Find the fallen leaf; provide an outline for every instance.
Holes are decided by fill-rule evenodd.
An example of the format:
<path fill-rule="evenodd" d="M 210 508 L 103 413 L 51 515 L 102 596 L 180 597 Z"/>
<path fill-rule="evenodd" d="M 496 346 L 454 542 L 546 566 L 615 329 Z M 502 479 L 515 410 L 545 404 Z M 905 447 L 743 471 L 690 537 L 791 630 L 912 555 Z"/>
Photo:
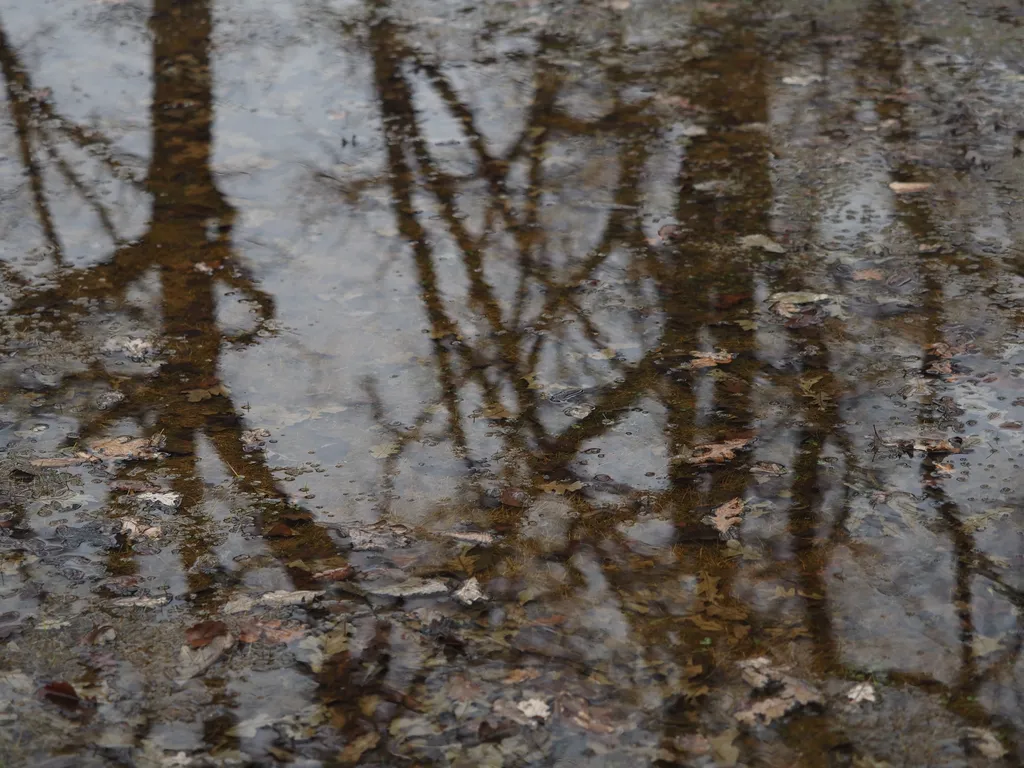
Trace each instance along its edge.
<path fill-rule="evenodd" d="M 768 724 L 790 712 L 808 705 L 820 705 L 824 699 L 818 691 L 802 681 L 788 675 L 782 670 L 773 666 L 768 658 L 761 657 L 739 662 L 742 678 L 756 693 L 768 689 L 773 693 L 770 697 L 749 702 L 747 706 L 738 711 L 735 716 L 738 721 L 751 725 L 759 723 Z"/>
<path fill-rule="evenodd" d="M 83 637 L 82 643 L 86 645 L 103 645 L 112 642 L 116 637 L 116 631 L 111 625 L 101 625 L 93 629 Z"/>
<path fill-rule="evenodd" d="M 294 537 L 296 534 L 295 530 L 283 522 L 278 522 L 273 525 L 263 534 L 265 538 L 287 538 Z"/>
<path fill-rule="evenodd" d="M 121 521 L 121 531 L 126 534 L 130 540 L 135 540 L 139 538 L 158 538 L 162 532 L 161 526 L 151 526 L 134 518 L 123 518 Z"/>
<path fill-rule="evenodd" d="M 711 463 L 720 463 L 734 459 L 737 451 L 746 447 L 752 442 L 754 438 L 738 438 L 717 443 L 705 444 L 693 447 L 691 456 L 686 459 L 689 464 L 703 465 Z"/>
<path fill-rule="evenodd" d="M 398 454 L 400 451 L 400 447 L 398 443 L 394 442 L 388 442 L 375 445 L 370 448 L 370 454 L 373 458 L 382 459 Z"/>
<path fill-rule="evenodd" d="M 539 718 L 543 720 L 547 719 L 550 715 L 551 711 L 549 706 L 544 700 L 537 698 L 523 700 L 515 704 L 517 708 L 526 718 Z"/>
<path fill-rule="evenodd" d="M 131 607 L 154 608 L 160 607 L 170 602 L 171 598 L 167 596 L 149 597 L 151 596 L 139 596 L 137 597 L 126 597 L 113 600 L 111 604 L 115 607 Z"/>
<path fill-rule="evenodd" d="M 349 765 L 358 763 L 366 752 L 371 750 L 376 747 L 380 740 L 380 735 L 375 732 L 369 732 L 361 735 L 349 742 L 339 755 L 338 759 L 341 764 Z"/>
<path fill-rule="evenodd" d="M 835 299 L 830 294 L 798 291 L 800 292 L 778 292 L 769 297 L 769 303 L 777 314 L 786 318 L 794 318 L 819 306 L 834 303 Z"/>
<path fill-rule="evenodd" d="M 378 596 L 402 598 L 428 596 L 448 593 L 448 587 L 443 581 L 436 579 L 429 580 L 416 577 L 412 577 L 398 584 L 386 585 L 361 584 L 360 587 L 369 594 Z"/>
<path fill-rule="evenodd" d="M 266 429 L 258 428 L 243 431 L 240 436 L 243 452 L 248 453 L 254 452 L 260 450 L 265 447 L 265 440 L 270 437 L 270 432 Z"/>
<path fill-rule="evenodd" d="M 727 767 L 736 765 L 740 754 L 740 749 L 734 743 L 738 735 L 738 730 L 733 727 L 716 736 L 710 737 L 708 740 L 713 751 L 718 765 Z"/>
<path fill-rule="evenodd" d="M 765 462 L 757 462 L 751 466 L 750 470 L 752 474 L 764 475 L 772 477 L 778 477 L 788 474 L 788 469 L 782 464 L 774 462 Z"/>
<path fill-rule="evenodd" d="M 285 644 L 303 637 L 307 631 L 304 625 L 294 622 L 284 622 L 274 619 L 263 620 L 257 619 L 245 622 L 239 630 L 238 641 L 244 643 L 254 643 L 263 638 L 268 642 Z"/>
<path fill-rule="evenodd" d="M 692 351 L 691 353 L 695 358 L 679 367 L 686 369 L 699 369 L 718 366 L 718 365 L 730 363 L 735 357 L 735 355 L 724 351 L 714 352 L 706 352 Z"/>
<path fill-rule="evenodd" d="M 961 445 L 949 439 L 945 439 L 920 437 L 913 441 L 913 449 L 917 451 L 922 451 L 928 453 L 950 453 L 957 454 L 961 452 Z"/>
<path fill-rule="evenodd" d="M 196 624 L 186 629 L 186 640 L 189 646 L 193 649 L 198 649 L 208 645 L 219 636 L 228 633 L 228 627 L 224 622 L 215 620 L 208 620 Z"/>
<path fill-rule="evenodd" d="M 880 281 L 884 279 L 884 275 L 880 270 L 873 268 L 868 268 L 854 271 L 851 276 L 854 281 Z"/>
<path fill-rule="evenodd" d="M 964 734 L 970 745 L 973 750 L 990 759 L 997 760 L 1007 756 L 1007 751 L 993 732 L 982 728 L 974 727 L 966 727 Z"/>
<path fill-rule="evenodd" d="M 979 635 L 974 638 L 972 648 L 974 657 L 982 657 L 1003 649 L 1002 643 L 1000 638 Z"/>
<path fill-rule="evenodd" d="M 87 444 L 87 449 L 92 456 L 104 460 L 154 460 L 164 457 L 160 451 L 166 440 L 161 433 L 148 438 L 134 438 L 124 435 L 111 438 L 98 439 Z"/>
<path fill-rule="evenodd" d="M 348 649 L 348 636 L 347 629 L 343 626 L 327 634 L 322 637 L 322 651 L 325 658 L 330 658 Z"/>
<path fill-rule="evenodd" d="M 316 572 L 311 575 L 313 579 L 321 581 L 342 581 L 353 575 L 354 571 L 353 567 L 349 565 L 344 565 Z"/>
<path fill-rule="evenodd" d="M 225 632 L 214 637 L 207 643 L 197 648 L 193 648 L 186 644 L 181 647 L 179 654 L 178 683 L 184 682 L 201 674 L 214 664 L 226 651 L 234 646 L 235 638 L 231 633 Z"/>
<path fill-rule="evenodd" d="M 439 532 L 438 535 L 458 541 L 463 543 L 482 546 L 491 546 L 497 541 L 496 537 L 492 533 L 469 531 L 465 532 L 453 531 Z"/>
<path fill-rule="evenodd" d="M 386 521 L 369 526 L 348 528 L 345 533 L 353 550 L 360 551 L 381 551 L 406 548 L 411 545 L 411 540 L 405 535 L 406 527 L 397 525 L 390 525 Z"/>
<path fill-rule="evenodd" d="M 135 494 L 134 498 L 142 502 L 151 503 L 170 508 L 178 508 L 182 500 L 182 494 L 174 492 L 143 492 Z"/>
<path fill-rule="evenodd" d="M 894 181 L 889 184 L 889 188 L 896 194 L 911 194 L 921 192 L 930 188 L 932 184 L 928 182 L 898 182 Z"/>
<path fill-rule="evenodd" d="M 456 600 L 464 605 L 471 605 L 477 602 L 487 600 L 480 587 L 476 577 L 472 577 L 466 580 L 460 588 L 452 594 Z"/>
<path fill-rule="evenodd" d="M 610 711 L 606 708 L 592 707 L 585 698 L 562 693 L 556 700 L 556 709 L 560 717 L 589 732 L 604 735 L 615 733 L 619 728 L 619 724 L 613 722 L 613 718 Z"/>
<path fill-rule="evenodd" d="M 731 538 L 733 534 L 731 529 L 735 526 L 740 524 L 744 508 L 744 501 L 737 497 L 715 508 L 712 514 L 704 517 L 701 521 L 717 529 L 723 539 Z"/>
<path fill-rule="evenodd" d="M 871 702 L 876 702 L 875 690 L 872 684 L 868 682 L 863 682 L 854 686 L 847 692 L 846 696 L 852 703 Z"/>
<path fill-rule="evenodd" d="M 46 700 L 69 712 L 77 711 L 82 706 L 83 701 L 73 686 L 69 683 L 62 681 L 55 681 L 46 684 L 39 690 L 39 695 Z"/>
<path fill-rule="evenodd" d="M 93 461 L 92 457 L 86 454 L 80 454 L 73 457 L 64 457 L 42 458 L 33 459 L 29 462 L 32 466 L 42 468 L 61 468 L 73 466 L 78 466 Z"/>
<path fill-rule="evenodd" d="M 808 75 L 786 76 L 782 78 L 782 82 L 787 85 L 803 87 L 825 80 L 821 75 L 810 74 Z"/>
<path fill-rule="evenodd" d="M 525 506 L 529 503 L 530 497 L 526 492 L 519 489 L 507 488 L 502 491 L 500 499 L 503 505 L 513 507 L 520 508 Z"/>
<path fill-rule="evenodd" d="M 503 681 L 504 684 L 516 684 L 527 681 L 536 679 L 540 676 L 540 672 L 536 669 L 532 668 L 513 669 Z"/>
<path fill-rule="evenodd" d="M 183 391 L 187 396 L 188 402 L 195 403 L 220 396 L 228 396 L 229 390 L 222 385 L 217 385 L 209 388 L 200 388 Z"/>
<path fill-rule="evenodd" d="M 257 606 L 271 607 L 272 608 L 299 605 L 310 603 L 324 594 L 322 591 L 304 590 L 289 591 L 285 590 L 281 590 L 266 593 L 260 596 L 241 595 L 233 598 L 221 608 L 224 613 L 237 613 L 247 611 Z"/>
<path fill-rule="evenodd" d="M 756 234 L 739 237 L 740 246 L 746 249 L 751 249 L 758 248 L 767 252 L 777 254 L 781 254 L 786 252 L 785 247 L 763 234 Z"/>
<path fill-rule="evenodd" d="M 507 409 L 501 402 L 484 407 L 481 412 L 483 418 L 494 420 L 503 420 L 513 418 L 513 413 Z"/>
<path fill-rule="evenodd" d="M 586 484 L 580 481 L 576 481 L 571 483 L 559 482 L 552 481 L 538 486 L 538 489 L 546 493 L 552 493 L 560 495 L 581 490 Z"/>

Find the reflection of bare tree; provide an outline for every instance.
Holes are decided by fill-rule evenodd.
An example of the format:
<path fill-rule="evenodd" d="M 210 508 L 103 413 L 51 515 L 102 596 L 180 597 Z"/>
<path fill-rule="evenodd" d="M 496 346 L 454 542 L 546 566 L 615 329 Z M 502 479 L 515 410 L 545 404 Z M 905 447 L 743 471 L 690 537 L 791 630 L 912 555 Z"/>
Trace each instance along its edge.
<path fill-rule="evenodd" d="M 283 516 L 295 530 L 294 538 L 267 538 L 267 547 L 286 564 L 296 559 L 296 552 L 309 559 L 337 553 L 328 536 L 305 511 L 293 507 L 260 453 L 246 453 L 243 438 L 245 425 L 229 392 L 197 403 L 188 402 L 185 392 L 217 385 L 224 346 L 252 343 L 263 322 L 274 317 L 274 299 L 260 289 L 232 247 L 235 211 L 216 186 L 210 166 L 214 109 L 210 64 L 211 4 L 208 0 L 156 0 L 150 22 L 153 41 L 152 157 L 144 183 L 153 203 L 148 230 L 140 239 L 118 246 L 109 260 L 88 269 L 59 271 L 52 289 L 25 290 L 10 314 L 28 317 L 41 309 L 56 310 L 62 332 L 72 337 L 77 323 L 96 308 L 122 309 L 133 282 L 155 271 L 158 276 L 162 326 L 157 340 L 164 358 L 158 377 L 133 377 L 119 386 L 125 398 L 111 409 L 94 412 L 79 428 L 81 440 L 101 436 L 111 425 L 130 419 L 146 431 L 167 436 L 172 489 L 182 494 L 184 512 L 192 522 L 181 556 L 181 567 L 195 593 L 214 596 L 195 603 L 200 611 L 215 610 L 228 594 L 208 590 L 215 575 L 210 568 L 191 569 L 201 557 L 211 555 L 215 538 L 200 510 L 206 491 L 198 454 L 201 440 L 209 441 L 223 465 L 234 475 L 234 486 L 261 512 L 256 524 L 263 533 Z M 33 100 L 27 78 L 5 38 L 0 37 L 0 51 L 32 185 L 42 182 L 29 143 L 35 135 L 45 142 L 48 135 L 33 127 L 37 112 L 54 117 L 48 102 Z M 256 310 L 256 328 L 233 336 L 220 330 L 217 315 L 218 286 L 229 286 Z M 59 253 L 56 231 L 40 187 L 36 207 L 43 228 Z M 112 554 L 111 571 L 121 573 L 134 571 L 129 552 Z M 108 374 L 94 365 L 84 377 L 103 381 Z M 86 145 L 103 139 L 86 132 L 74 133 Z M 56 392 L 58 398 L 82 376 L 65 381 Z M 132 468 L 121 467 L 117 479 L 125 479 Z M 216 732 L 225 723 L 207 723 Z"/>

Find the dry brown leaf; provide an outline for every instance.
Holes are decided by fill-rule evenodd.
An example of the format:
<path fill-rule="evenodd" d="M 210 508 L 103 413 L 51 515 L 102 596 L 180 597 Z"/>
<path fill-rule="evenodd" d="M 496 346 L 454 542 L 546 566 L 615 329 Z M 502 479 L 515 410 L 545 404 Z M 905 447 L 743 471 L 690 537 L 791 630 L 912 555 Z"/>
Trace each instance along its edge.
<path fill-rule="evenodd" d="M 341 764 L 350 765 L 358 763 L 366 752 L 371 750 L 376 747 L 380 740 L 380 735 L 375 732 L 369 732 L 361 735 L 352 740 L 340 753 L 338 759 Z"/>
<path fill-rule="evenodd" d="M 591 707 L 585 698 L 563 694 L 556 701 L 556 709 L 560 717 L 568 720 L 577 726 L 593 733 L 607 735 L 615 732 L 619 729 L 613 722 L 612 712 L 607 708 Z"/>
<path fill-rule="evenodd" d="M 704 517 L 702 521 L 718 530 L 722 538 L 730 538 L 732 534 L 732 528 L 741 522 L 744 506 L 743 500 L 737 497 L 715 508 L 712 514 Z"/>
<path fill-rule="evenodd" d="M 224 622 L 215 620 L 210 620 L 197 623 L 186 630 L 186 639 L 190 647 L 194 649 L 198 649 L 208 645 L 219 636 L 228 633 L 228 628 Z"/>
<path fill-rule="evenodd" d="M 186 644 L 181 647 L 179 655 L 179 683 L 197 676 L 214 664 L 223 654 L 235 644 L 235 637 L 229 633 L 223 633 L 212 638 L 209 643 L 195 649 Z"/>
<path fill-rule="evenodd" d="M 541 672 L 533 668 L 513 669 L 503 681 L 504 684 L 515 684 L 538 678 Z"/>
<path fill-rule="evenodd" d="M 699 369 L 718 366 L 718 365 L 730 363 L 735 358 L 734 354 L 723 351 L 715 352 L 708 352 L 692 351 L 691 354 L 695 357 L 690 361 L 680 366 L 685 369 Z"/>
<path fill-rule="evenodd" d="M 481 411 L 483 418 L 494 420 L 503 420 L 513 418 L 513 413 L 506 408 L 502 403 L 499 402 L 485 407 Z"/>
<path fill-rule="evenodd" d="M 293 622 L 284 622 L 280 620 L 261 620 L 257 619 L 244 623 L 240 629 L 238 638 L 241 643 L 254 643 L 262 638 L 268 642 L 285 644 L 302 637 L 306 634 L 306 626 Z"/>
<path fill-rule="evenodd" d="M 538 486 L 539 490 L 543 492 L 561 495 L 571 492 L 575 492 L 580 490 L 585 487 L 585 483 L 578 481 L 570 483 L 552 481 Z"/>
<path fill-rule="evenodd" d="M 759 723 L 769 724 L 775 720 L 795 710 L 808 705 L 822 703 L 823 697 L 818 691 L 802 681 L 788 675 L 781 669 L 774 667 L 765 656 L 739 662 L 742 678 L 754 691 L 761 691 L 771 686 L 774 695 L 769 698 L 752 701 L 735 715 L 738 721 L 751 725 Z"/>
<path fill-rule="evenodd" d="M 868 268 L 854 271 L 851 276 L 854 281 L 880 281 L 884 279 L 884 275 L 880 270 L 873 268 Z"/>
<path fill-rule="evenodd" d="M 702 465 L 712 463 L 721 463 L 735 458 L 736 451 L 745 448 L 752 442 L 754 438 L 737 438 L 739 439 L 726 440 L 719 443 L 705 444 L 694 447 L 690 457 L 685 460 L 691 464 Z"/>
<path fill-rule="evenodd" d="M 163 454 L 158 450 L 163 447 L 165 440 L 161 433 L 148 438 L 134 438 L 124 435 L 111 438 L 98 439 L 87 444 L 87 448 L 92 455 L 103 460 L 152 460 L 162 458 Z"/>
<path fill-rule="evenodd" d="M 186 394 L 188 402 L 192 403 L 196 403 L 219 396 L 228 396 L 229 390 L 222 385 L 217 385 L 209 388 L 199 388 L 183 391 L 183 394 Z"/>
<path fill-rule="evenodd" d="M 898 182 L 894 181 L 889 184 L 889 188 L 896 194 L 911 194 L 925 191 L 933 185 L 929 182 Z"/>
<path fill-rule="evenodd" d="M 95 460 L 86 454 L 79 454 L 73 457 L 64 457 L 44 458 L 34 459 L 29 462 L 32 466 L 42 468 L 60 468 L 81 465 Z"/>

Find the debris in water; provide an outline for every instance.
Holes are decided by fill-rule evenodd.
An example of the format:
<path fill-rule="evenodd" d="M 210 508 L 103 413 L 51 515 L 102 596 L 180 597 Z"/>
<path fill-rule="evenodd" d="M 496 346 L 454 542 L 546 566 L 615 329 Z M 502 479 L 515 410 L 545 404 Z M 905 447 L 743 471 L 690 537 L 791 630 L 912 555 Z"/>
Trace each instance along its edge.
<path fill-rule="evenodd" d="M 753 464 L 750 469 L 752 474 L 770 477 L 779 477 L 788 474 L 789 470 L 782 464 L 775 462 L 760 461 Z"/>
<path fill-rule="evenodd" d="M 824 81 L 822 76 L 814 74 L 807 75 L 802 75 L 786 76 L 782 78 L 782 82 L 787 85 L 802 87 L 805 87 L 812 84 Z"/>
<path fill-rule="evenodd" d="M 820 309 L 830 314 L 828 305 L 836 304 L 836 299 L 827 293 L 802 292 L 778 292 L 769 297 L 769 303 L 777 314 L 787 319 L 796 317 L 810 311 Z"/>
<path fill-rule="evenodd" d="M 550 706 L 544 700 L 537 698 L 531 698 L 519 702 L 515 705 L 523 715 L 528 718 L 538 718 L 545 721 L 551 714 Z"/>
<path fill-rule="evenodd" d="M 179 508 L 182 500 L 182 494 L 175 492 L 142 492 L 133 497 L 137 500 L 162 506 L 173 509 Z"/>
<path fill-rule="evenodd" d="M 394 442 L 388 442 L 375 445 L 370 448 L 370 454 L 373 458 L 382 459 L 398 454 L 400 451 L 400 447 L 398 443 Z"/>
<path fill-rule="evenodd" d="M 682 364 L 679 368 L 686 369 L 699 369 L 718 366 L 732 362 L 735 357 L 734 354 L 719 350 L 718 352 L 708 352 L 692 351 L 693 359 L 690 361 Z"/>
<path fill-rule="evenodd" d="M 480 601 L 486 600 L 486 597 L 482 591 L 476 577 L 470 577 L 453 595 L 456 600 L 464 605 L 471 605 Z"/>
<path fill-rule="evenodd" d="M 178 680 L 180 684 L 203 673 L 217 661 L 224 653 L 235 645 L 236 639 L 225 627 L 224 631 L 197 647 L 187 644 L 182 646 L 179 652 L 179 673 Z M 218 622 L 209 622 L 213 624 L 222 624 Z"/>
<path fill-rule="evenodd" d="M 109 354 L 122 354 L 134 362 L 143 362 L 147 359 L 153 357 L 157 354 L 157 348 L 153 343 L 143 338 L 123 336 L 109 338 L 102 346 L 102 352 Z"/>
<path fill-rule="evenodd" d="M 482 546 L 490 546 L 496 543 L 497 539 L 493 534 L 485 532 L 469 531 L 464 532 L 456 531 L 446 531 L 444 532 L 439 532 L 438 535 L 464 543 Z"/>
<path fill-rule="evenodd" d="M 852 703 L 871 702 L 876 702 L 876 697 L 875 690 L 872 684 L 868 682 L 863 682 L 854 686 L 847 692 L 846 696 Z"/>
<path fill-rule="evenodd" d="M 733 527 L 740 524 L 744 510 L 744 501 L 737 497 L 715 508 L 712 514 L 704 517 L 701 521 L 717 529 L 723 539 L 732 538 L 735 534 Z"/>
<path fill-rule="evenodd" d="M 412 577 L 398 584 L 390 585 L 360 584 L 360 588 L 368 594 L 378 596 L 400 598 L 419 597 L 446 594 L 449 590 L 447 585 L 443 581 L 436 579 L 424 579 L 416 577 Z"/>
<path fill-rule="evenodd" d="M 782 254 L 786 252 L 786 248 L 765 235 L 761 234 L 756 234 L 739 237 L 740 246 L 746 249 L 752 249 L 757 248 L 770 253 L 778 254 Z"/>
<path fill-rule="evenodd" d="M 735 715 L 738 721 L 751 725 L 760 723 L 768 724 L 795 710 L 811 705 L 821 705 L 823 696 L 815 689 L 802 681 L 788 675 L 782 670 L 773 666 L 768 658 L 759 657 L 739 662 L 743 680 L 757 693 L 770 692 L 770 697 L 753 699 Z"/>
<path fill-rule="evenodd" d="M 186 639 L 189 646 L 193 649 L 198 649 L 210 644 L 216 638 L 228 632 L 228 627 L 224 622 L 215 620 L 208 620 L 196 624 L 190 627 L 186 631 Z"/>
<path fill-rule="evenodd" d="M 134 540 L 140 538 L 159 538 L 162 532 L 160 525 L 150 525 L 140 521 L 136 518 L 123 518 L 121 521 L 121 531 L 126 534 L 129 539 Z"/>
<path fill-rule="evenodd" d="M 896 194 L 912 194 L 922 192 L 929 189 L 932 185 L 930 182 L 898 182 L 894 181 L 889 184 L 889 188 Z"/>
<path fill-rule="evenodd" d="M 987 758 L 998 761 L 1007 755 L 1007 750 L 992 731 L 977 727 L 967 727 L 963 733 L 972 750 Z"/>
<path fill-rule="evenodd" d="M 696 446 L 692 449 L 691 456 L 685 459 L 689 464 L 702 465 L 713 463 L 720 463 L 734 459 L 737 451 L 745 448 L 753 442 L 753 438 L 737 438 L 739 439 L 726 440 L 719 443 L 704 444 Z"/>
<path fill-rule="evenodd" d="M 257 428 L 243 431 L 240 436 L 243 452 L 249 453 L 258 451 L 265 447 L 265 440 L 270 437 L 270 432 L 262 428 Z"/>
<path fill-rule="evenodd" d="M 104 645 L 111 642 L 116 638 L 117 634 L 113 626 L 107 625 L 101 625 L 93 629 L 84 636 L 81 642 L 85 645 Z"/>
<path fill-rule="evenodd" d="M 288 591 L 283 589 L 278 591 L 268 592 L 260 596 L 253 596 L 243 595 L 233 598 L 223 606 L 222 611 L 227 614 L 243 612 L 258 606 L 273 608 L 305 604 L 310 603 L 323 595 L 324 591 L 304 590 Z"/>

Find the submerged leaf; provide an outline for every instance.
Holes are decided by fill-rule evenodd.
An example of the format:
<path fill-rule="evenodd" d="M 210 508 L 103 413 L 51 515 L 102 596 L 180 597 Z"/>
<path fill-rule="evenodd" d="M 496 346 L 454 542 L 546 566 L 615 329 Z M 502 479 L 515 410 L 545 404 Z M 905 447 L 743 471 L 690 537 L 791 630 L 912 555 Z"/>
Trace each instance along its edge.
<path fill-rule="evenodd" d="M 896 194 L 909 194 L 918 193 L 928 189 L 933 185 L 929 182 L 900 182 L 894 181 L 889 184 L 889 188 Z"/>
<path fill-rule="evenodd" d="M 486 597 L 482 591 L 476 577 L 470 577 L 453 595 L 457 601 L 467 606 L 486 599 Z"/>
<path fill-rule="evenodd" d="M 106 461 L 123 460 L 153 460 L 163 458 L 164 455 L 160 451 L 166 441 L 162 433 L 148 438 L 134 438 L 126 435 L 95 440 L 86 445 L 88 452 L 87 456 Z"/>
<path fill-rule="evenodd" d="M 575 492 L 581 490 L 586 484 L 580 481 L 577 481 L 569 483 L 552 481 L 538 486 L 539 490 L 546 493 L 551 493 L 561 495 L 571 492 Z"/>
<path fill-rule="evenodd" d="M 379 596 L 401 598 L 428 596 L 445 594 L 449 591 L 447 586 L 443 581 L 436 579 L 429 580 L 410 576 L 406 581 L 392 585 L 374 585 L 360 584 L 361 588 L 369 594 Z"/>
<path fill-rule="evenodd" d="M 227 632 L 216 636 L 208 643 L 195 649 L 186 644 L 182 646 L 179 652 L 179 683 L 184 682 L 203 673 L 210 667 L 229 649 L 235 645 L 235 637 L 231 634 Z"/>
<path fill-rule="evenodd" d="M 715 508 L 712 515 L 704 516 L 703 522 L 715 528 L 723 538 L 729 538 L 733 535 L 732 528 L 740 523 L 744 508 L 744 501 L 737 497 Z"/>
<path fill-rule="evenodd" d="M 751 249 L 758 248 L 767 252 L 777 254 L 782 254 L 786 252 L 785 247 L 763 234 L 746 235 L 738 239 L 741 246 L 746 249 Z"/>
<path fill-rule="evenodd" d="M 705 444 L 694 447 L 690 457 L 685 459 L 689 464 L 703 465 L 711 463 L 721 463 L 735 458 L 737 451 L 746 447 L 752 442 L 754 438 L 738 438 L 717 443 Z"/>
<path fill-rule="evenodd" d="M 193 649 L 198 649 L 206 646 L 213 642 L 216 638 L 228 633 L 228 627 L 224 622 L 215 620 L 210 620 L 197 623 L 186 630 L 186 639 L 189 646 Z"/>

